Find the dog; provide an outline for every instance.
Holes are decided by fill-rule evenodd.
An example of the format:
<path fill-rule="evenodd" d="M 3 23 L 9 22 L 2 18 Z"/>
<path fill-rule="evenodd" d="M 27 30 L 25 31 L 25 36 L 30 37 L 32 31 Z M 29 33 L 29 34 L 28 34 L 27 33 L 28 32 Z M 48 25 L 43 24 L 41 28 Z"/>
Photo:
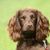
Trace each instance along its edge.
<path fill-rule="evenodd" d="M 21 10 L 18 10 L 15 16 L 14 16 L 9 20 L 8 24 L 8 28 L 9 34 L 11 38 L 11 40 L 12 38 L 14 42 L 19 41 L 17 47 L 17 49 L 15 50 L 50 50 L 50 45 L 48 45 L 48 43 L 46 39 L 47 35 L 48 35 L 49 27 L 49 22 L 47 18 L 39 11 L 35 9 L 25 9 Z"/>

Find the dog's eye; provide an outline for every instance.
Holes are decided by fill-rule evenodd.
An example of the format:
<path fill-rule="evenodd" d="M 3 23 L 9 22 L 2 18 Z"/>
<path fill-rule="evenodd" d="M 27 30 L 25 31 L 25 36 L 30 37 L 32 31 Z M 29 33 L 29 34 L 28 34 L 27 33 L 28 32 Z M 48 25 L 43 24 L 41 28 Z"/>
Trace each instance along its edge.
<path fill-rule="evenodd" d="M 27 17 L 23 16 L 20 18 L 25 20 L 25 18 Z"/>
<path fill-rule="evenodd" d="M 35 18 L 34 15 L 30 15 L 31 19 Z"/>

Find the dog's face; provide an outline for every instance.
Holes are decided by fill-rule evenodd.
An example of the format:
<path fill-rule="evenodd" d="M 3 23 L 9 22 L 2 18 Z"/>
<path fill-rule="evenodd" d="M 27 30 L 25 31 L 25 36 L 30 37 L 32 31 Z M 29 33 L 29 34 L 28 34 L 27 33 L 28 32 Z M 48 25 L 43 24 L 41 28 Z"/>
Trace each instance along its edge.
<path fill-rule="evenodd" d="M 14 17 L 10 19 L 8 26 L 9 28 L 10 35 L 14 41 L 20 40 L 22 38 L 24 39 L 23 37 L 25 36 L 25 37 L 30 37 L 31 38 L 33 37 L 35 39 L 38 41 L 44 40 L 47 37 L 47 34 L 49 30 L 49 22 L 47 19 L 40 11 L 37 10 L 34 10 L 34 9 L 24 9 L 24 10 L 19 10 L 19 11 L 17 11 L 16 15 Z M 22 35 L 24 33 L 24 36 Z M 22 36 L 23 36 L 23 37 Z"/>
<path fill-rule="evenodd" d="M 27 11 L 23 11 L 19 17 L 20 21 L 21 21 L 22 31 L 35 31 L 35 25 L 36 27 L 35 23 L 36 25 L 36 19 L 35 12 L 30 11 L 26 10 Z"/>

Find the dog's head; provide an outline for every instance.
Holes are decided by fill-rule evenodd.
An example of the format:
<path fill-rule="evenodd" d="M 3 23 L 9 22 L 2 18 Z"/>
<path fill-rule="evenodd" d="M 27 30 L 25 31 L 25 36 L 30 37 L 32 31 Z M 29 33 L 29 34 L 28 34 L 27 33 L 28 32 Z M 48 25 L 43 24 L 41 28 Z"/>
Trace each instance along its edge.
<path fill-rule="evenodd" d="M 8 26 L 9 27 L 9 31 L 10 35 L 14 41 L 18 41 L 16 40 L 21 39 L 22 35 L 23 37 L 26 36 L 29 37 L 27 36 L 34 38 L 35 36 L 35 39 L 39 41 L 40 40 L 42 40 L 46 38 L 47 36 L 47 35 L 49 28 L 49 22 L 45 16 L 39 11 L 34 9 L 26 9 L 22 10 L 19 10 L 14 17 L 10 19 Z"/>

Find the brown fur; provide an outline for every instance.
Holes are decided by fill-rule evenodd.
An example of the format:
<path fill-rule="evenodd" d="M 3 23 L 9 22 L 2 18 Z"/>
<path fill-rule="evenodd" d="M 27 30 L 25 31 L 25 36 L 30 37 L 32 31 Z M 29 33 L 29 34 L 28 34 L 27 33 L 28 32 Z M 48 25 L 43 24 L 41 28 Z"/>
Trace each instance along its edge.
<path fill-rule="evenodd" d="M 13 39 L 13 41 L 17 42 L 16 41 L 19 41 L 19 43 L 17 47 L 17 50 L 37 50 L 38 49 L 38 50 L 41 50 L 41 49 L 44 50 L 44 47 L 43 46 L 40 48 L 41 45 L 38 44 L 43 40 L 45 40 L 48 34 L 48 31 L 49 31 L 49 22 L 48 19 L 39 11 L 38 10 L 34 10 L 34 9 L 24 9 L 24 10 L 19 10 L 16 14 L 15 16 L 12 17 L 12 18 L 9 20 L 9 23 L 8 23 L 8 31 L 9 31 L 10 36 Z M 32 34 L 31 33 L 29 34 L 29 31 L 33 32 Z M 36 44 L 36 46 L 33 43 L 35 43 Z M 28 32 L 28 33 L 25 33 L 25 32 Z M 34 42 L 34 40 L 36 41 Z M 34 39 L 32 40 L 32 39 Z M 29 40 L 28 40 L 29 39 Z M 31 39 L 31 40 L 30 40 Z M 33 42 L 32 42 L 33 41 Z M 36 42 L 36 43 L 35 42 Z M 37 44 L 36 43 L 37 43 Z M 27 45 L 28 44 L 28 45 Z"/>

